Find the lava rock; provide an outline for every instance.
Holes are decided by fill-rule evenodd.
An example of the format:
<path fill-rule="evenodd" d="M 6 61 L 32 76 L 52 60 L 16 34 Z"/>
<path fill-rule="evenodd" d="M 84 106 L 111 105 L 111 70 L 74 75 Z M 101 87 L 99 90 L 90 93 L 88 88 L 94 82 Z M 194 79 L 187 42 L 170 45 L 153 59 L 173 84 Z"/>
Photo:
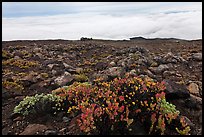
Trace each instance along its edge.
<path fill-rule="evenodd" d="M 122 77 L 123 75 L 122 76 L 123 72 L 123 68 L 121 67 L 112 67 L 108 69 L 107 72 L 107 76 L 111 79 L 117 77 Z"/>
<path fill-rule="evenodd" d="M 12 97 L 11 92 L 8 92 L 6 89 L 2 88 L 2 99 L 7 99 Z"/>
<path fill-rule="evenodd" d="M 116 64 L 113 60 L 112 63 L 111 61 L 109 65 L 112 67 L 115 67 L 116 65 Z"/>
<path fill-rule="evenodd" d="M 69 73 L 67 72 L 66 74 L 58 77 L 53 81 L 60 86 L 64 86 L 68 84 L 71 84 L 73 81 L 74 80 L 74 76 L 73 76 Z"/>
<path fill-rule="evenodd" d="M 172 99 L 185 98 L 185 99 L 190 97 L 190 95 L 186 86 L 185 85 L 181 85 L 176 83 L 173 81 L 165 79 L 165 81 L 164 79 L 166 89 L 165 90 L 166 94 L 166 98 L 168 99 Z"/>
<path fill-rule="evenodd" d="M 41 131 L 49 129 L 47 128 L 48 127 L 42 124 L 29 124 L 24 130 L 23 132 L 18 135 L 33 135 L 37 133 L 35 132 L 40 132 Z"/>
<path fill-rule="evenodd" d="M 70 118 L 66 117 L 61 118 L 63 119 L 63 122 L 68 123 L 70 120 Z"/>
<path fill-rule="evenodd" d="M 137 76 L 136 71 L 135 69 L 132 70 L 128 73 L 132 76 Z"/>
<path fill-rule="evenodd" d="M 188 108 L 192 109 L 196 109 L 196 110 L 200 109 L 199 105 L 200 105 L 198 101 L 196 99 L 192 98 L 189 98 L 185 100 L 185 106 Z"/>
<path fill-rule="evenodd" d="M 74 67 L 70 65 L 66 64 L 68 63 L 63 62 L 63 64 L 66 70 L 67 69 L 74 69 Z"/>
<path fill-rule="evenodd" d="M 130 130 L 128 134 L 131 135 L 148 135 L 148 134 L 145 129 L 144 126 L 145 125 L 143 125 L 137 121 L 136 122 L 132 122 L 134 123 L 130 125 L 129 129 L 131 129 L 131 132 Z"/>
<path fill-rule="evenodd" d="M 197 61 L 202 61 L 202 53 L 195 53 L 193 54 L 192 55 L 192 59 L 196 60 Z"/>
<path fill-rule="evenodd" d="M 36 73 L 30 73 L 30 74 L 22 78 L 21 81 L 23 82 L 23 86 L 28 87 L 32 84 L 36 83 L 38 81 L 37 78 L 36 78 L 38 74 Z"/>
<path fill-rule="evenodd" d="M 189 92 L 192 94 L 199 96 L 199 86 L 195 83 L 190 83 L 188 87 Z"/>
<path fill-rule="evenodd" d="M 107 68 L 108 66 L 108 64 L 104 62 L 97 62 L 95 66 L 96 70 L 103 70 Z"/>
<path fill-rule="evenodd" d="M 156 77 L 151 71 L 147 69 L 148 70 L 144 70 L 144 73 L 147 75 L 152 78 L 156 78 Z"/>
<path fill-rule="evenodd" d="M 53 130 L 46 130 L 45 133 L 45 135 L 57 135 L 57 131 Z"/>
<path fill-rule="evenodd" d="M 161 64 L 156 68 L 155 72 L 156 74 L 160 74 L 166 70 L 170 69 L 168 68 L 170 67 L 166 64 Z"/>

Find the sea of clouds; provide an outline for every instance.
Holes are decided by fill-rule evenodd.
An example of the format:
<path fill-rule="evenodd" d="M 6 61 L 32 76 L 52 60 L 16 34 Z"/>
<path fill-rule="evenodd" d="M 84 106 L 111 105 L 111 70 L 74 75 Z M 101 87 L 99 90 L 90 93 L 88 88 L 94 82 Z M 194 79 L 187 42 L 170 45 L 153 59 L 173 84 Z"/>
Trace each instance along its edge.
<path fill-rule="evenodd" d="M 63 39 L 74 40 L 79 39 L 82 37 L 91 37 L 95 39 L 111 39 L 115 40 L 122 39 L 128 39 L 135 36 L 142 36 L 148 38 L 177 38 L 190 40 L 195 39 L 202 39 L 202 10 L 196 10 L 182 11 L 175 12 L 165 12 L 129 14 L 114 14 L 91 12 L 84 12 L 64 14 L 57 15 L 39 16 L 12 17 L 2 17 L 2 41 L 13 40 L 29 40 L 52 39 Z"/>

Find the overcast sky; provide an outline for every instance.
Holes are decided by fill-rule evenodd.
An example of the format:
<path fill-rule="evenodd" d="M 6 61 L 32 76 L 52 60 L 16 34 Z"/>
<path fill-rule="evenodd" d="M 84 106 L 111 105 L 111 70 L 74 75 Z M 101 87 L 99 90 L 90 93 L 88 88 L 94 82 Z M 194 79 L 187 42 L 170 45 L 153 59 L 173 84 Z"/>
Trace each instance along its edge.
<path fill-rule="evenodd" d="M 142 36 L 148 38 L 154 38 L 158 37 L 163 38 L 178 38 L 191 40 L 192 39 L 202 39 L 202 2 L 143 2 L 83 2 L 17 2 L 2 2 L 2 40 L 26 40 L 49 39 L 67 39 L 71 40 L 78 39 L 82 37 L 90 37 L 100 39 L 128 39 L 135 36 Z"/>

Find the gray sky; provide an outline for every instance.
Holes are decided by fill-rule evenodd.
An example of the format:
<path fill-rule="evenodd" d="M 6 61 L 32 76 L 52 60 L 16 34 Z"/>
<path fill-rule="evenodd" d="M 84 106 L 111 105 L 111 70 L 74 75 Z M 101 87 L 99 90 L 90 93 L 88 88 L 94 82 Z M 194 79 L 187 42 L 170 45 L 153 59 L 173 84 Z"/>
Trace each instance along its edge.
<path fill-rule="evenodd" d="M 164 38 L 198 39 L 202 38 L 202 3 L 200 2 L 152 2 L 103 2 L 27 2 L 2 2 L 2 30 L 3 40 L 24 40 L 31 39 L 29 40 L 40 39 L 79 39 L 82 37 L 88 37 L 104 39 L 127 39 L 134 36 L 141 36 L 149 38 L 153 38 L 157 37 Z"/>

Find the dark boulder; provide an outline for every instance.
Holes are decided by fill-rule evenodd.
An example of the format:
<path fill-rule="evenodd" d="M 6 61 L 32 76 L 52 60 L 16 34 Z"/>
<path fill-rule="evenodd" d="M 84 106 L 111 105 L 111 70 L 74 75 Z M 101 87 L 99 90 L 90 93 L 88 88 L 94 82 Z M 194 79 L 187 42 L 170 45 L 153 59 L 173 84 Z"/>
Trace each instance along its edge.
<path fill-rule="evenodd" d="M 185 99 L 190 97 L 190 95 L 186 86 L 185 85 L 181 85 L 176 83 L 173 81 L 165 79 L 164 81 L 165 83 L 166 88 L 165 90 L 166 94 L 166 98 L 170 100 L 173 99 L 185 98 Z"/>

